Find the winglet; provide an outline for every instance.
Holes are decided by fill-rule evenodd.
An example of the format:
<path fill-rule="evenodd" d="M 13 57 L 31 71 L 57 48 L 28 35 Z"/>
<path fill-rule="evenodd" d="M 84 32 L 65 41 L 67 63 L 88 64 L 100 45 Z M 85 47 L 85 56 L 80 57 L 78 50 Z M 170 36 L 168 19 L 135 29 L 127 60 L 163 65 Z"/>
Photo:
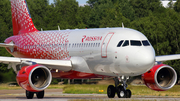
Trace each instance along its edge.
<path fill-rule="evenodd" d="M 122 21 L 122 28 L 124 28 L 124 25 Z"/>
<path fill-rule="evenodd" d="M 58 25 L 58 29 L 60 32 L 60 27 Z"/>

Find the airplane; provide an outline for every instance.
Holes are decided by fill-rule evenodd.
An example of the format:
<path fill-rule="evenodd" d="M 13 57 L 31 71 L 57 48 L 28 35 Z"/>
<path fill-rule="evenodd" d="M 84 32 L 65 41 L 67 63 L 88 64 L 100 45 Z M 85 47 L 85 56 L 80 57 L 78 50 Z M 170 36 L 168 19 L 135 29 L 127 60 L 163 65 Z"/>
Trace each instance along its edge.
<path fill-rule="evenodd" d="M 32 99 L 36 93 L 37 98 L 44 98 L 44 90 L 50 85 L 52 78 L 81 79 L 113 77 L 115 84 L 107 86 L 107 96 L 110 98 L 114 98 L 116 93 L 119 98 L 131 98 L 131 91 L 127 87 L 126 83 L 130 76 L 142 75 L 142 78 L 146 86 L 153 90 L 158 91 L 163 91 L 168 90 L 174 86 L 177 80 L 177 76 L 176 72 L 172 67 L 161 63 L 164 61 L 180 59 L 180 54 L 173 55 L 155 56 L 155 52 L 154 49 L 145 35 L 138 31 L 133 29 L 121 27 L 113 28 L 102 28 L 86 29 L 64 30 L 38 31 L 34 25 L 27 6 L 26 0 L 11 0 L 11 6 L 13 29 L 13 35 L 5 40 L 4 43 L 0 43 L 0 47 L 5 47 L 9 53 L 15 57 L 6 57 L 0 56 L 0 62 L 2 63 L 9 64 L 7 68 L 9 69 L 12 68 L 17 74 L 16 78 L 17 82 L 25 91 L 27 99 Z"/>

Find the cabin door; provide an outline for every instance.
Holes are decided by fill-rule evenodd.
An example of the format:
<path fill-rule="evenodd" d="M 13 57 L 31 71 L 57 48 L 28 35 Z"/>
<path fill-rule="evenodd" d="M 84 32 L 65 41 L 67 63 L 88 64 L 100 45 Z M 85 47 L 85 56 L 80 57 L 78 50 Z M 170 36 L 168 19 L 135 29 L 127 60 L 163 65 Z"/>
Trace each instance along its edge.
<path fill-rule="evenodd" d="M 104 39 L 102 43 L 101 50 L 101 57 L 103 58 L 107 58 L 107 48 L 109 43 L 111 39 L 114 34 L 114 32 L 111 32 L 107 34 Z"/>

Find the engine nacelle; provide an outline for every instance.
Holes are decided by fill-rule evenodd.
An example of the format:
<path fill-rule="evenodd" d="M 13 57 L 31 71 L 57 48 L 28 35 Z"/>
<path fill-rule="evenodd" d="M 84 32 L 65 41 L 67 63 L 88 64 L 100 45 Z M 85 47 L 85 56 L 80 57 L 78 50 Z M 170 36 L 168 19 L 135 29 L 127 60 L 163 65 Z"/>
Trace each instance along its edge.
<path fill-rule="evenodd" d="M 23 89 L 33 92 L 37 92 L 42 91 L 47 88 L 50 84 L 52 79 L 52 76 L 50 70 L 46 67 L 41 65 L 35 64 L 37 65 L 26 66 L 22 67 L 20 71 L 17 74 L 17 75 L 16 79 L 18 83 Z"/>
<path fill-rule="evenodd" d="M 147 87 L 148 87 L 153 90 L 159 91 L 163 91 L 168 90 L 174 86 L 177 80 L 177 75 L 175 71 L 172 67 L 169 66 L 164 64 L 159 64 L 161 65 L 155 65 L 152 69 L 147 72 L 143 74 L 142 75 L 142 79 Z"/>

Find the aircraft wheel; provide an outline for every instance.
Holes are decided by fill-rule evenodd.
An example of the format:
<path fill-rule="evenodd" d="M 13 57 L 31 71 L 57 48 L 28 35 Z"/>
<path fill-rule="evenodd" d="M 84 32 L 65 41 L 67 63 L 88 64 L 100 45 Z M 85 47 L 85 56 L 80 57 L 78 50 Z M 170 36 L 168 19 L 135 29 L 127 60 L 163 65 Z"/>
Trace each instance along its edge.
<path fill-rule="evenodd" d="M 131 92 L 128 88 L 126 91 L 126 98 L 131 98 Z"/>
<path fill-rule="evenodd" d="M 115 87 L 113 85 L 109 85 L 107 89 L 107 94 L 108 98 L 114 98 L 115 94 Z"/>
<path fill-rule="evenodd" d="M 26 98 L 28 99 L 32 99 L 34 96 L 34 92 L 31 92 L 26 90 Z"/>
<path fill-rule="evenodd" d="M 119 85 L 121 86 L 118 86 L 117 93 L 118 97 L 121 98 L 126 98 L 126 90 L 124 90 L 123 86 Z"/>
<path fill-rule="evenodd" d="M 42 92 L 37 92 L 36 95 L 38 99 L 40 99 L 44 98 L 44 91 L 40 91 Z"/>

